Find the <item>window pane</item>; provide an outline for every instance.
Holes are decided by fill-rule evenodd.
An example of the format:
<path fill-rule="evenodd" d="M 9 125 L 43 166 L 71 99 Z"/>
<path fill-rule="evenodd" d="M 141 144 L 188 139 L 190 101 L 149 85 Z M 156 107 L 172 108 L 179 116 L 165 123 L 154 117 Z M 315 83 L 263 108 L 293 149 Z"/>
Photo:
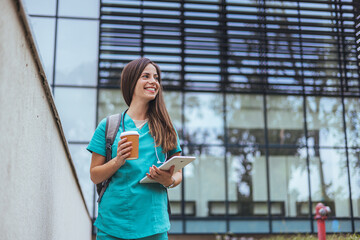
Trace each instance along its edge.
<path fill-rule="evenodd" d="M 94 185 L 90 178 L 90 170 L 91 156 L 87 150 L 86 149 L 87 145 L 77 144 L 69 144 L 69 147 L 73 162 L 75 166 L 76 172 L 86 203 L 87 206 L 90 214 L 92 217 L 93 212 L 94 200 L 93 201 L 94 189 Z"/>
<path fill-rule="evenodd" d="M 41 15 L 48 15 L 55 16 L 56 10 L 56 0 L 26 0 L 24 1 L 28 14 Z"/>
<path fill-rule="evenodd" d="M 215 233 L 213 232 L 220 233 L 226 233 L 226 221 L 224 220 L 206 220 L 204 221 L 198 220 L 194 221 L 188 220 L 186 222 L 186 233 Z"/>
<path fill-rule="evenodd" d="M 187 155 L 192 155 L 197 156 L 196 160 L 184 169 L 185 195 L 185 203 L 190 202 L 195 202 L 196 208 L 196 217 L 203 217 L 210 216 L 225 215 L 225 176 L 224 153 L 224 149 L 220 147 L 213 147 L 209 148 L 205 147 L 189 147 L 184 147 L 184 153 Z M 214 191 L 215 187 L 217 191 Z"/>
<path fill-rule="evenodd" d="M 99 0 L 59 0 L 59 14 L 60 16 L 81 17 L 98 18 L 99 14 Z"/>
<path fill-rule="evenodd" d="M 54 53 L 55 27 L 55 18 L 46 18 L 30 17 L 32 28 L 34 31 L 36 42 L 39 49 L 45 72 L 49 84 L 52 84 L 53 80 Z"/>
<path fill-rule="evenodd" d="M 118 113 L 122 113 L 124 111 L 128 108 L 124 100 L 121 92 L 120 89 L 100 89 L 99 92 L 98 114 L 98 122 L 99 122 L 104 118 L 110 115 Z"/>
<path fill-rule="evenodd" d="M 263 233 L 269 233 L 269 221 L 265 220 L 253 220 L 247 219 L 245 220 L 230 220 L 230 232 L 235 233 L 243 233 L 247 234 L 252 233 L 256 234 Z"/>
<path fill-rule="evenodd" d="M 185 96 L 185 131 L 184 141 L 188 144 L 214 144 L 223 142 L 224 129 L 223 112 L 223 98 L 221 94 L 209 93 L 186 93 Z"/>
<path fill-rule="evenodd" d="M 229 211 L 229 215 L 234 216 L 268 216 L 267 195 L 266 172 L 266 166 L 265 151 L 256 147 L 244 147 L 242 148 L 229 148 L 227 155 L 229 156 L 228 161 L 228 177 Z"/>
<path fill-rule="evenodd" d="M 178 132 L 179 136 L 181 136 L 182 122 L 182 93 L 180 92 L 171 91 L 167 91 L 163 93 L 164 97 L 164 98 L 168 112 L 175 127 Z"/>
<path fill-rule="evenodd" d="M 307 115 L 308 137 L 309 137 L 308 142 L 309 146 L 341 146 L 345 146 L 345 140 L 343 126 L 342 109 L 341 98 L 319 97 L 307 97 Z"/>
<path fill-rule="evenodd" d="M 96 86 L 97 82 L 97 70 L 98 48 L 98 21 L 60 19 L 58 23 L 58 37 L 56 61 L 56 77 L 55 82 L 56 84 L 75 85 L 87 85 Z"/>
<path fill-rule="evenodd" d="M 355 98 L 345 98 L 346 120 L 347 139 L 349 148 L 350 147 L 359 147 L 360 145 L 360 100 Z"/>
<path fill-rule="evenodd" d="M 349 198 L 349 190 L 347 169 L 346 162 L 346 158 L 344 150 L 336 149 L 310 149 L 309 153 L 310 155 L 310 175 L 312 199 L 314 206 L 320 201 L 331 208 L 331 216 L 342 217 L 350 217 Z M 315 210 L 315 207 L 313 207 L 313 214 Z"/>
<path fill-rule="evenodd" d="M 295 96 L 267 96 L 267 112 L 268 134 L 269 144 L 285 144 L 298 145 L 300 144 L 305 145 L 304 138 L 304 125 L 303 118 L 304 120 L 303 107 L 303 98 Z"/>
<path fill-rule="evenodd" d="M 96 100 L 96 89 L 64 88 L 56 87 L 55 90 L 55 100 L 58 111 L 60 116 L 66 139 L 69 141 L 90 141 L 95 129 Z"/>
<path fill-rule="evenodd" d="M 289 217 L 302 217 L 309 216 L 309 192 L 308 175 L 306 159 L 306 148 L 277 148 L 275 149 L 269 149 L 270 158 L 269 156 L 270 192 L 272 211 L 273 215 Z M 306 222 L 307 228 L 302 230 L 304 231 L 310 228 L 310 223 Z M 278 228 L 283 228 L 279 224 Z"/>
<path fill-rule="evenodd" d="M 227 120 L 228 142 L 231 144 L 265 144 L 264 137 L 264 121 L 263 100 L 263 96 L 261 95 L 232 94 L 226 94 L 226 102 L 227 106 L 226 110 L 227 116 Z"/>
<path fill-rule="evenodd" d="M 303 220 L 284 219 L 280 220 L 273 220 L 272 223 L 272 229 L 274 233 L 306 233 L 311 232 L 311 224 L 310 220 Z"/>
<path fill-rule="evenodd" d="M 353 211 L 354 217 L 360 217 L 360 149 L 353 149 L 349 150 L 349 162 L 351 181 L 351 189 L 352 197 Z"/>

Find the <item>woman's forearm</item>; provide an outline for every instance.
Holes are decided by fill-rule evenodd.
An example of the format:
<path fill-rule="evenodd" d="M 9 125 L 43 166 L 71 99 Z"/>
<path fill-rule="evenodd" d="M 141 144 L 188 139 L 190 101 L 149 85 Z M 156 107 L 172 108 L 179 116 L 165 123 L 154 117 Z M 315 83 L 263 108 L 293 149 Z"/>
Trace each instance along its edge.
<path fill-rule="evenodd" d="M 110 178 L 121 166 L 116 160 L 116 158 L 112 159 L 108 162 L 104 164 L 90 168 L 90 176 L 92 181 L 96 184 L 100 183 Z"/>

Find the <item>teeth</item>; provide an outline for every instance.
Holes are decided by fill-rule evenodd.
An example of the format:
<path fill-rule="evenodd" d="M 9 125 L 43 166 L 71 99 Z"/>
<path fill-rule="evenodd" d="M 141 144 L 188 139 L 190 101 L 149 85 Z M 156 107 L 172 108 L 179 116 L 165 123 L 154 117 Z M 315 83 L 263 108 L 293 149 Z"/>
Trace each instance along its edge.
<path fill-rule="evenodd" d="M 151 91 L 155 91 L 155 88 L 146 88 L 146 89 Z"/>

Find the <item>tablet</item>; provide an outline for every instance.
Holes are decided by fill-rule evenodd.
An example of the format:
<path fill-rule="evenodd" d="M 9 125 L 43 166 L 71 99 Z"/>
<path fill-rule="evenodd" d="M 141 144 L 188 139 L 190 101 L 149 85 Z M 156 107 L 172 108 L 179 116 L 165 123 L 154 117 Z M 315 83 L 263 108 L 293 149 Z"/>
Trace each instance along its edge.
<path fill-rule="evenodd" d="M 187 165 L 196 159 L 195 157 L 189 156 L 175 156 L 173 157 L 164 163 L 159 167 L 159 169 L 164 170 L 169 170 L 172 165 L 175 165 L 174 172 L 174 173 L 185 167 Z M 140 179 L 140 183 L 156 183 L 156 181 L 145 176 L 141 181 Z"/>

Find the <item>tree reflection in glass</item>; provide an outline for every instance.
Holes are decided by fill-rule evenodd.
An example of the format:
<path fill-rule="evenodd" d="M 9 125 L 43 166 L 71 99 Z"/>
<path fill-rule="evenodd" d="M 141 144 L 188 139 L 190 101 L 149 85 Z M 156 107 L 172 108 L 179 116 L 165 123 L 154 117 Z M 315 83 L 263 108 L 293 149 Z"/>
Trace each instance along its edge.
<path fill-rule="evenodd" d="M 226 110 L 227 118 L 227 126 L 228 144 L 231 146 L 237 145 L 239 147 L 232 147 L 228 148 L 227 153 L 229 161 L 228 165 L 229 201 L 229 212 L 231 215 L 252 216 L 256 211 L 256 206 L 252 203 L 255 201 L 267 201 L 266 176 L 264 151 L 259 150 L 259 145 L 264 144 L 264 126 L 263 103 L 263 95 L 233 94 L 227 94 L 226 97 L 227 106 Z M 262 213 L 267 212 L 266 204 Z"/>
<path fill-rule="evenodd" d="M 349 196 L 349 190 L 347 169 L 345 151 L 341 149 L 318 149 L 318 155 L 314 149 L 309 149 L 310 165 L 311 193 L 313 202 L 324 202 L 332 208 L 332 215 L 339 217 L 350 217 Z"/>
<path fill-rule="evenodd" d="M 294 145 L 305 145 L 304 123 L 303 106 L 303 98 L 296 96 L 267 96 L 267 112 L 268 134 L 268 138 L 269 144 Z"/>
<path fill-rule="evenodd" d="M 308 137 L 308 146 L 326 146 L 330 147 L 341 146 L 341 147 L 345 146 L 345 138 L 343 126 L 342 109 L 341 98 L 319 97 L 307 97 L 307 115 Z"/>
<path fill-rule="evenodd" d="M 228 138 L 227 140 L 229 144 L 238 144 L 243 145 L 248 144 L 252 145 L 255 144 L 264 144 L 264 128 L 263 95 L 233 94 L 226 94 L 226 101 L 227 105 L 226 109 L 227 119 L 227 130 Z"/>
<path fill-rule="evenodd" d="M 306 160 L 306 148 L 298 148 L 282 149 L 274 148 L 269 150 L 269 168 L 270 190 L 270 194 L 273 209 L 277 204 L 276 208 L 272 210 L 272 214 L 277 215 L 294 217 L 307 216 L 309 215 L 309 191 L 308 176 Z"/>
<path fill-rule="evenodd" d="M 104 118 L 108 116 L 113 114 L 120 113 L 126 110 L 128 107 L 123 99 L 120 89 L 100 89 L 99 92 L 98 113 L 98 120 L 99 122 Z"/>
<path fill-rule="evenodd" d="M 182 138 L 181 132 L 182 128 L 182 94 L 181 92 L 169 91 L 165 91 L 163 95 L 168 112 L 181 140 Z"/>
<path fill-rule="evenodd" d="M 223 117 L 223 99 L 222 94 L 214 93 L 185 93 L 185 130 L 184 143 L 189 145 L 194 144 L 219 144 L 223 143 L 224 124 Z"/>
<path fill-rule="evenodd" d="M 265 157 L 258 148 L 249 146 L 250 147 L 236 148 L 228 148 L 228 174 L 229 178 L 228 180 L 230 208 L 229 210 L 231 215 L 252 216 L 260 213 L 257 208 L 262 208 L 260 215 L 267 215 L 267 205 L 265 204 L 267 200 L 266 167 Z M 260 206 L 254 202 L 261 203 L 261 206 Z M 235 206 L 231 205 L 235 202 Z"/>
<path fill-rule="evenodd" d="M 185 200 L 187 202 L 195 201 L 196 207 L 196 216 L 201 217 L 216 215 L 225 215 L 225 170 L 224 157 L 225 153 L 223 147 L 201 147 L 184 147 L 184 151 L 185 155 L 190 155 L 198 157 L 194 162 L 184 168 Z"/>
<path fill-rule="evenodd" d="M 360 149 L 353 149 L 349 150 L 349 162 L 351 181 L 351 189 L 352 197 L 353 211 L 354 217 L 360 217 Z"/>
<path fill-rule="evenodd" d="M 347 140 L 348 146 L 351 147 L 360 147 L 360 100 L 355 98 L 345 98 L 346 120 Z"/>

